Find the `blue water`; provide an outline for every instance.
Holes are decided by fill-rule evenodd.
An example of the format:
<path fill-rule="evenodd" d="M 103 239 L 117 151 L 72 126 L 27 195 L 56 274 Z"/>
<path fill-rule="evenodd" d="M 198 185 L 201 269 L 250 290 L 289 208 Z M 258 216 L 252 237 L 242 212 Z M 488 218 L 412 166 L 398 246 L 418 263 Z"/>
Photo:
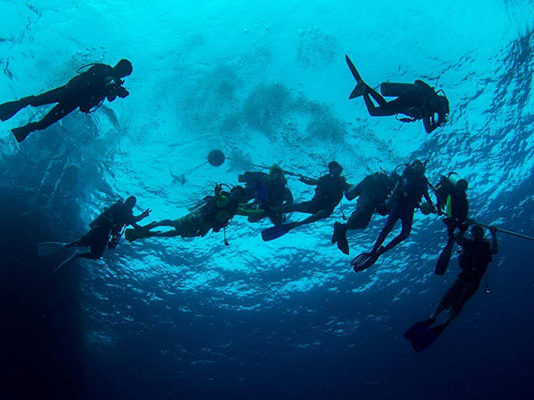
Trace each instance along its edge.
<path fill-rule="evenodd" d="M 432 182 L 452 169 L 468 179 L 473 218 L 533 236 L 534 99 L 533 95 L 534 2 L 528 0 L 412 1 L 207 1 L 186 2 L 6 0 L 0 2 L 0 102 L 47 90 L 67 82 L 80 66 L 92 62 L 116 63 L 121 57 L 131 59 L 135 70 L 124 84 L 132 95 L 109 104 L 89 116 L 75 111 L 61 122 L 17 145 L 9 130 L 41 116 L 43 109 L 26 110 L 1 125 L 0 191 L 2 268 L 0 300 L 5 317 L 2 398 L 169 399 L 429 399 L 520 399 L 533 397 L 534 322 L 530 316 L 534 303 L 531 242 L 500 235 L 500 251 L 489 268 L 490 295 L 479 292 L 433 346 L 418 355 L 401 334 L 412 323 L 428 316 L 458 271 L 454 258 L 444 278 L 433 275 L 434 262 L 447 236 L 442 221 L 416 213 L 412 236 L 368 271 L 354 275 L 345 256 L 329 243 L 333 222 L 342 218 L 340 207 L 328 220 L 300 228 L 275 242 L 263 243 L 259 233 L 269 222 L 251 225 L 243 217 L 235 217 L 227 231 L 230 246 L 224 246 L 222 232 L 197 239 L 152 239 L 133 244 L 123 242 L 100 261 L 82 261 L 55 275 L 50 272 L 61 258 L 37 258 L 35 242 L 77 239 L 101 208 L 120 196 L 137 195 L 139 209 L 152 208 L 151 219 L 178 218 L 218 182 L 237 184 L 237 176 L 252 164 L 280 163 L 284 169 L 318 177 L 332 158 L 340 162 L 350 183 L 381 167 L 389 170 L 414 158 L 428 159 L 427 175 Z M 428 136 L 420 123 L 404 124 L 391 118 L 369 118 L 362 100 L 347 101 L 355 83 L 343 59 L 348 53 L 367 82 L 376 87 L 382 81 L 411 82 L 418 78 L 445 90 L 451 104 L 449 123 Z M 371 247 L 385 219 L 375 216 L 368 230 L 350 236 L 352 256 Z M 220 147 L 230 159 L 216 169 L 205 162 L 208 151 Z M 294 179 L 289 182 L 297 201 L 309 199 L 313 190 Z M 344 212 L 350 213 L 354 205 L 344 200 Z"/>

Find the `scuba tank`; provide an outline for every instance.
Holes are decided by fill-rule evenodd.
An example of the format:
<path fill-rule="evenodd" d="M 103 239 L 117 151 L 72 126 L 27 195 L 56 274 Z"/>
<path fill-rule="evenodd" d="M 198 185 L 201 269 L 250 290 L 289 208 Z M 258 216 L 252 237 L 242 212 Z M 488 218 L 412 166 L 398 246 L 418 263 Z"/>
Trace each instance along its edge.
<path fill-rule="evenodd" d="M 466 195 L 466 191 L 468 187 L 468 182 L 462 178 L 455 172 L 451 172 L 446 178 L 446 188 L 445 207 L 446 215 L 450 218 L 454 217 L 463 220 L 467 218 L 468 210 L 468 204 Z"/>
<path fill-rule="evenodd" d="M 455 189 L 463 191 L 467 191 L 468 183 L 465 179 L 461 178 L 459 174 L 455 172 L 450 172 L 446 178 L 449 184 Z"/>

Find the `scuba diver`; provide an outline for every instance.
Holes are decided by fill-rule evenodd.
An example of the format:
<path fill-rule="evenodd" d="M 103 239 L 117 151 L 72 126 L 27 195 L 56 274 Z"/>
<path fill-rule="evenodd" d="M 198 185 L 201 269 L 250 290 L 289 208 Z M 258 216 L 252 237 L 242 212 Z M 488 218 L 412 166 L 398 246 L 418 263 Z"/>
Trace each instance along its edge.
<path fill-rule="evenodd" d="M 420 80 L 416 80 L 414 84 L 385 82 L 381 84 L 380 90 L 382 95 L 367 85 L 362 79 L 349 57 L 346 54 L 346 61 L 353 75 L 357 82 L 357 85 L 348 98 L 351 99 L 363 96 L 368 111 L 371 116 L 387 116 L 403 114 L 409 117 L 399 119 L 403 122 L 413 122 L 422 119 L 426 132 L 429 133 L 446 123 L 449 112 L 449 103 L 446 96 L 437 94 L 441 91 L 436 91 L 431 86 Z M 396 96 L 397 98 L 389 102 L 385 100 L 383 96 Z M 378 106 L 373 103 L 372 98 L 376 101 Z"/>
<path fill-rule="evenodd" d="M 371 252 L 361 254 L 352 260 L 351 263 L 355 272 L 362 271 L 372 266 L 382 254 L 390 250 L 408 237 L 411 230 L 415 208 L 419 207 L 423 195 L 432 211 L 436 211 L 435 210 L 428 193 L 428 181 L 425 175 L 425 166 L 420 160 L 416 160 L 407 165 L 402 175 L 393 190 L 391 197 L 388 201 L 389 214 L 387 222 L 378 237 Z M 382 245 L 398 220 L 402 222 L 402 229 L 400 234 L 393 239 L 385 246 Z"/>
<path fill-rule="evenodd" d="M 404 333 L 405 338 L 411 342 L 413 348 L 418 352 L 422 351 L 433 343 L 454 318 L 458 316 L 467 300 L 476 293 L 489 264 L 492 260 L 492 256 L 498 252 L 498 244 L 496 236 L 497 229 L 493 227 L 489 228 L 492 238 L 491 244 L 484 236 L 484 230 L 481 225 L 473 224 L 470 230 L 472 238 L 464 238 L 464 231 L 455 239 L 462 248 L 459 257 L 459 264 L 461 271 L 452 285 L 441 299 L 438 306 L 430 318 L 416 323 Z M 444 323 L 433 326 L 441 312 L 450 310 L 449 317 Z M 486 288 L 486 294 L 490 289 Z"/>
<path fill-rule="evenodd" d="M 0 120 L 5 121 L 27 106 L 39 106 L 57 103 L 40 121 L 29 123 L 21 127 L 11 129 L 16 139 L 20 144 L 32 131 L 42 130 L 50 126 L 78 108 L 85 113 L 90 113 L 97 109 L 106 99 L 111 102 L 118 97 L 125 98 L 130 94 L 123 86 L 123 78 L 131 74 L 133 69 L 132 64 L 127 59 L 122 59 L 113 67 L 106 64 L 95 63 L 86 71 L 73 78 L 65 85 L 36 96 L 28 96 L 15 101 L 0 104 Z"/>
<path fill-rule="evenodd" d="M 466 231 L 470 223 L 468 219 L 469 207 L 466 191 L 468 187 L 468 182 L 464 179 L 460 179 L 457 173 L 451 172 L 446 176 L 442 176 L 439 183 L 436 186 L 435 191 L 437 199 L 437 213 L 442 214 L 444 210 L 447 216 L 443 220 L 447 227 L 448 236 L 448 240 L 446 245 L 443 249 L 436 265 L 435 272 L 438 275 L 443 275 L 448 267 L 455 241 L 455 236 Z M 457 229 L 459 233 L 456 234 Z"/>
<path fill-rule="evenodd" d="M 56 271 L 63 266 L 75 258 L 99 259 L 103 255 L 107 246 L 112 249 L 116 247 L 121 237 L 125 226 L 128 225 L 138 227 L 137 222 L 145 218 L 150 214 L 151 210 L 147 209 L 137 216 L 133 216 L 133 209 L 137 202 L 136 197 L 130 196 L 124 202 L 120 200 L 108 207 L 93 221 L 89 224 L 90 230 L 84 236 L 77 240 L 68 244 L 62 243 L 47 242 L 38 244 L 39 250 L 39 255 L 47 255 L 56 252 L 62 248 L 81 247 L 89 247 L 91 251 L 83 253 L 77 250 L 56 268 Z"/>
<path fill-rule="evenodd" d="M 223 185 L 215 185 L 214 196 L 206 196 L 201 203 L 188 214 L 178 219 L 174 220 L 167 219 L 159 221 L 155 221 L 147 225 L 125 230 L 125 238 L 131 242 L 140 239 L 152 237 L 173 237 L 180 236 L 184 238 L 199 237 L 205 236 L 209 231 L 218 232 L 222 229 L 224 230 L 231 220 L 235 215 L 250 216 L 263 216 L 265 211 L 258 209 L 253 209 L 247 208 L 245 191 L 242 186 L 235 186 L 228 192 L 223 190 Z M 153 229 L 159 227 L 170 227 L 174 229 L 165 231 L 153 231 Z M 225 235 L 225 244 L 228 245 L 228 243 Z"/>
<path fill-rule="evenodd" d="M 301 221 L 284 224 L 265 229 L 261 233 L 263 241 L 270 241 L 282 236 L 291 230 L 301 225 L 312 223 L 330 216 L 343 197 L 344 193 L 350 186 L 346 181 L 345 177 L 341 176 L 342 170 L 342 166 L 335 161 L 331 161 L 328 165 L 329 173 L 317 179 L 313 179 L 301 176 L 300 181 L 308 185 L 316 186 L 313 198 L 309 201 L 281 207 L 281 213 L 298 212 L 312 214 L 311 216 Z"/>
<path fill-rule="evenodd" d="M 254 198 L 254 204 L 255 208 L 264 210 L 266 214 L 251 216 L 248 217 L 249 222 L 256 222 L 268 216 L 274 225 L 280 225 L 284 223 L 285 217 L 280 209 L 284 206 L 288 206 L 293 204 L 293 195 L 287 184 L 284 172 L 276 163 L 270 169 L 268 174 L 263 172 L 246 172 L 238 177 L 239 182 L 245 183 L 245 191 L 246 203 Z"/>
<path fill-rule="evenodd" d="M 374 213 L 376 212 L 384 216 L 388 214 L 388 210 L 386 204 L 387 199 L 393 189 L 398 178 L 394 172 L 391 177 L 382 172 L 376 172 L 365 177 L 358 185 L 352 186 L 346 191 L 345 195 L 348 200 L 352 200 L 358 196 L 357 206 L 355 211 L 351 215 L 346 223 L 335 222 L 332 240 L 332 244 L 337 243 L 337 247 L 345 254 L 349 255 L 349 246 L 346 235 L 347 230 L 362 229 L 367 227 Z"/>

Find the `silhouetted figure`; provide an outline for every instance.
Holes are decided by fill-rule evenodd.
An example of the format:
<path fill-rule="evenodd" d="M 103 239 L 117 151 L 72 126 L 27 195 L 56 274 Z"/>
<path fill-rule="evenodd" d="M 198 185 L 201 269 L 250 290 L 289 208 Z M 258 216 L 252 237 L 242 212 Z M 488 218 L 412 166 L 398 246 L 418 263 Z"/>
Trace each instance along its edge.
<path fill-rule="evenodd" d="M 403 114 L 409 117 L 399 119 L 403 122 L 412 122 L 422 119 L 426 132 L 430 133 L 438 127 L 445 124 L 449 113 L 449 103 L 447 98 L 443 95 L 439 95 L 431 86 L 420 80 L 416 80 L 414 84 L 385 82 L 381 84 L 380 90 L 382 95 L 373 89 L 364 82 L 350 59 L 346 56 L 347 63 L 351 71 L 357 82 L 357 86 L 350 95 L 349 100 L 363 95 L 363 97 L 370 116 L 387 116 Z M 389 102 L 382 96 L 395 96 L 397 98 Z M 373 98 L 378 105 L 373 104 Z"/>
<path fill-rule="evenodd" d="M 114 67 L 104 64 L 95 63 L 86 71 L 73 78 L 65 85 L 36 96 L 30 96 L 14 101 L 0 104 L 0 120 L 5 121 L 27 106 L 39 106 L 57 103 L 40 121 L 29 123 L 22 127 L 11 129 L 18 142 L 22 142 L 31 132 L 45 129 L 78 108 L 85 113 L 90 113 L 100 106 L 106 99 L 111 102 L 118 97 L 125 98 L 130 93 L 121 85 L 125 82 L 121 79 L 132 73 L 132 65 L 127 59 L 122 59 Z"/>
<path fill-rule="evenodd" d="M 67 247 L 89 247 L 91 251 L 83 253 L 77 252 L 76 257 L 80 258 L 97 259 L 102 257 L 107 245 L 112 248 L 116 246 L 122 234 L 124 227 L 128 225 L 137 226 L 137 222 L 147 217 L 150 213 L 149 209 L 145 210 L 138 216 L 133 216 L 133 210 L 137 201 L 134 196 L 130 196 L 124 201 L 118 201 L 104 210 L 95 220 L 90 223 L 90 230 L 81 238 L 64 246 Z"/>
<path fill-rule="evenodd" d="M 491 244 L 484 236 L 484 231 L 482 226 L 476 224 L 471 227 L 471 239 L 463 237 L 464 231 L 458 236 L 456 240 L 462 249 L 458 259 L 461 270 L 453 284 L 441 299 L 438 306 L 430 318 L 416 323 L 405 332 L 404 337 L 410 341 L 414 349 L 419 352 L 431 345 L 451 322 L 458 316 L 466 302 L 470 298 L 476 293 L 489 264 L 492 260 L 492 256 L 498 252 L 498 245 L 495 227 L 490 227 L 492 238 Z M 449 317 L 444 323 L 433 326 L 441 312 L 448 309 L 450 312 Z"/>
<path fill-rule="evenodd" d="M 299 180 L 306 184 L 316 186 L 313 198 L 309 201 L 303 202 L 282 207 L 281 209 L 282 213 L 297 212 L 313 214 L 306 219 L 299 221 L 280 225 L 266 229 L 262 231 L 262 239 L 265 241 L 270 241 L 282 236 L 294 228 L 326 218 L 331 215 L 335 208 L 341 201 L 345 192 L 350 186 L 341 174 L 343 169 L 341 165 L 335 161 L 331 161 L 328 165 L 329 173 L 320 177 L 319 179 L 313 179 L 302 176 Z"/>
<path fill-rule="evenodd" d="M 456 236 L 465 231 L 469 225 L 468 215 L 469 211 L 469 206 L 466 191 L 468 187 L 468 182 L 464 179 L 459 179 L 457 173 L 451 173 L 447 176 L 442 176 L 436 187 L 437 207 L 439 215 L 445 212 L 446 216 L 443 220 L 447 227 L 448 237 L 447 243 L 440 254 L 435 270 L 436 274 L 440 275 L 444 274 L 448 266 L 454 245 Z"/>
<path fill-rule="evenodd" d="M 240 186 L 233 186 L 230 191 L 224 191 L 222 185 L 215 185 L 214 196 L 207 196 L 188 214 L 180 218 L 174 220 L 168 219 L 153 222 L 144 226 L 134 226 L 135 229 L 126 229 L 125 234 L 126 240 L 131 241 L 153 237 L 175 237 L 179 236 L 184 238 L 199 237 L 205 236 L 209 231 L 218 232 L 225 229 L 235 215 L 249 216 L 265 216 L 264 210 L 250 208 L 246 202 L 247 200 L 244 188 Z M 164 231 L 155 231 L 153 228 L 168 227 L 173 229 Z M 225 244 L 229 244 L 228 243 L 225 236 Z"/>
<path fill-rule="evenodd" d="M 376 212 L 384 216 L 388 214 L 388 209 L 386 205 L 386 201 L 394 187 L 399 176 L 389 176 L 382 172 L 377 172 L 367 176 L 357 185 L 351 187 L 347 190 L 345 195 L 348 200 L 352 200 L 358 196 L 357 206 L 355 211 L 351 215 L 346 223 L 335 222 L 332 240 L 332 244 L 337 243 L 337 247 L 345 254 L 349 254 L 349 246 L 346 234 L 347 230 L 363 229 L 367 227 L 374 213 Z"/>
<path fill-rule="evenodd" d="M 259 221 L 267 215 L 274 225 L 280 225 L 285 221 L 285 217 L 282 212 L 281 207 L 293 204 L 293 195 L 287 184 L 284 172 L 278 165 L 274 164 L 270 169 L 269 173 L 259 172 L 246 172 L 239 176 L 239 182 L 245 182 L 245 189 L 247 201 L 254 199 L 254 207 L 265 210 L 265 214 L 256 216 L 249 216 L 249 222 L 255 222 Z"/>
<path fill-rule="evenodd" d="M 396 185 L 389 201 L 389 215 L 386 223 L 379 235 L 370 253 L 363 253 L 351 261 L 355 273 L 366 269 L 373 265 L 381 255 L 390 250 L 406 239 L 409 235 L 412 227 L 414 212 L 420 205 L 422 197 L 426 199 L 433 212 L 435 210 L 428 193 L 428 181 L 425 175 L 425 166 L 420 160 L 416 160 L 407 166 Z M 400 234 L 393 239 L 386 245 L 382 246 L 387 237 L 399 220 L 401 221 L 402 227 Z"/>

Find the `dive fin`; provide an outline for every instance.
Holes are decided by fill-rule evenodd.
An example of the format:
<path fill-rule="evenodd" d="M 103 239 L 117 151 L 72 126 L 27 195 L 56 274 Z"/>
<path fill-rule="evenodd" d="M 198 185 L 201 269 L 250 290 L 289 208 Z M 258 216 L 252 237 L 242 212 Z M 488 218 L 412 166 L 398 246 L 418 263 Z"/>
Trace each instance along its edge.
<path fill-rule="evenodd" d="M 32 124 L 29 124 L 24 126 L 16 128 L 11 129 L 11 130 L 15 137 L 18 143 L 20 143 L 25 140 L 28 135 L 34 130 Z"/>
<path fill-rule="evenodd" d="M 411 326 L 408 330 L 405 331 L 404 336 L 407 340 L 412 340 L 418 336 L 425 330 L 426 330 L 431 326 L 434 321 L 432 318 L 428 318 L 428 319 L 420 321 Z"/>
<path fill-rule="evenodd" d="M 55 273 L 64 266 L 72 261 L 77 257 L 80 252 L 77 250 L 75 250 L 72 254 L 55 268 L 53 272 Z"/>
<path fill-rule="evenodd" d="M 349 253 L 349 246 L 348 241 L 346 235 L 346 227 L 342 224 L 338 222 L 335 222 L 334 226 L 334 230 L 332 238 L 332 244 L 338 243 L 337 244 L 338 249 L 342 251 L 343 253 L 348 255 Z"/>
<path fill-rule="evenodd" d="M 366 93 L 367 89 L 367 86 L 362 79 L 360 75 L 356 69 L 354 65 L 348 56 L 346 54 L 345 58 L 351 72 L 356 80 L 357 84 L 355 88 L 351 93 L 349 96 L 349 99 L 357 98 L 357 97 L 361 96 Z"/>
<path fill-rule="evenodd" d="M 375 263 L 378 259 L 379 255 L 378 253 L 372 254 L 374 253 L 363 253 L 351 260 L 351 265 L 356 273 L 364 270 L 370 267 L 375 264 Z"/>
<path fill-rule="evenodd" d="M 419 333 L 410 340 L 413 348 L 417 352 L 421 352 L 427 348 L 436 341 L 439 336 L 443 331 L 446 325 L 442 324 L 431 328 L 422 329 Z"/>
<path fill-rule="evenodd" d="M 280 237 L 284 235 L 289 232 L 287 225 L 277 225 L 279 226 L 274 226 L 266 229 L 261 232 L 262 240 L 265 241 L 271 241 Z"/>
<path fill-rule="evenodd" d="M 357 85 L 354 89 L 349 96 L 349 99 L 353 99 L 361 96 L 365 94 L 367 90 L 367 88 L 366 84 L 357 84 Z"/>
<path fill-rule="evenodd" d="M 454 245 L 454 240 L 449 240 L 447 244 L 443 249 L 436 264 L 435 270 L 435 274 L 439 275 L 443 275 L 445 273 L 450 261 L 451 256 Z"/>
<path fill-rule="evenodd" d="M 67 244 L 68 243 L 54 242 L 40 242 L 42 243 L 37 243 L 37 246 L 38 256 L 46 256 L 54 254 L 64 249 Z"/>
<path fill-rule="evenodd" d="M 20 110 L 26 106 L 26 105 L 23 101 L 17 100 L 18 101 L 5 102 L 7 103 L 0 104 L 0 119 L 1 121 L 5 121 L 9 119 L 13 116 Z"/>
<path fill-rule="evenodd" d="M 152 227 L 156 226 L 156 222 L 152 223 L 142 227 L 139 228 L 141 229 L 126 229 L 124 235 L 125 239 L 130 242 L 140 239 L 149 238 L 147 237 L 155 236 L 161 232 L 149 231 Z"/>

